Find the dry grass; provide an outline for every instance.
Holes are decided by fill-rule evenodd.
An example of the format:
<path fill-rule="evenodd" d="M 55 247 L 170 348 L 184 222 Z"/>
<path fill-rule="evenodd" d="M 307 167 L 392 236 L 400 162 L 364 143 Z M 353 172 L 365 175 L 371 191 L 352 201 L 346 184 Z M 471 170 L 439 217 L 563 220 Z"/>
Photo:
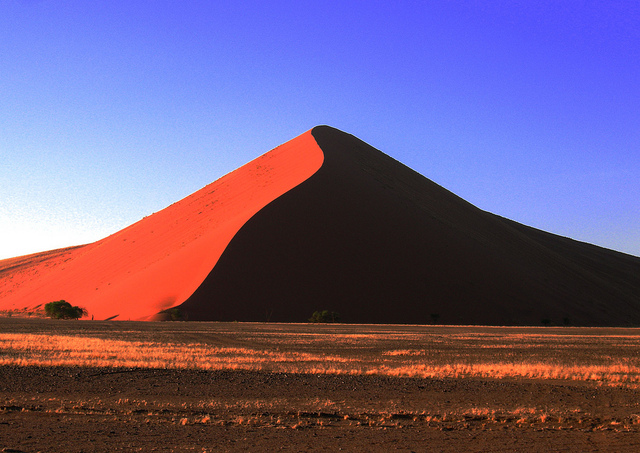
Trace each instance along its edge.
<path fill-rule="evenodd" d="M 106 339 L 82 336 L 23 334 L 0 334 L 0 364 L 14 364 L 24 366 L 75 366 L 198 369 L 229 369 L 291 371 L 304 372 L 295 364 L 305 364 L 308 368 L 311 364 L 323 362 L 338 363 L 350 360 L 337 356 L 319 355 L 291 352 L 281 353 L 243 348 L 225 347 L 215 347 L 199 343 L 180 344 Z"/>
<path fill-rule="evenodd" d="M 516 328 L 406 326 L 330 326 L 267 324 L 202 323 L 170 323 L 160 324 L 34 321 L 18 323 L 13 332 L 0 334 L 0 364 L 31 366 L 67 365 L 80 366 L 190 369 L 235 369 L 293 373 L 372 374 L 407 377 L 518 379 L 544 379 L 580 381 L 604 385 L 640 386 L 640 331 L 632 329 Z"/>
<path fill-rule="evenodd" d="M 577 408 L 564 409 L 529 406 L 516 406 L 512 408 L 480 407 L 461 407 L 456 409 L 420 410 L 401 408 L 394 402 L 380 402 L 376 408 L 353 405 L 342 401 L 319 398 L 305 398 L 293 401 L 277 398 L 268 399 L 206 400 L 187 402 L 160 401 L 151 399 L 95 397 L 81 400 L 65 397 L 49 397 L 39 401 L 36 407 L 32 398 L 15 397 L 4 401 L 4 406 L 0 406 L 0 415 L 6 407 L 24 412 L 65 415 L 108 416 L 131 421 L 136 417 L 143 417 L 146 423 L 170 423 L 180 425 L 218 425 L 229 426 L 238 425 L 292 429 L 338 426 L 361 426 L 377 428 L 400 428 L 414 426 L 425 426 L 439 430 L 462 429 L 504 429 L 508 427 L 561 430 L 572 429 L 587 429 L 591 431 L 636 431 L 640 421 L 640 416 L 633 414 L 617 417 L 601 417 Z"/>

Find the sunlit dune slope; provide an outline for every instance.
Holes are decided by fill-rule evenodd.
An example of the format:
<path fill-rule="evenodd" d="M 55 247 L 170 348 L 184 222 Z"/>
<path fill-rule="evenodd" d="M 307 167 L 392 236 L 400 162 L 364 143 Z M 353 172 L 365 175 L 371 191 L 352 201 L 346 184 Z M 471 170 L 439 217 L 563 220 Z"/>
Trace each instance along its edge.
<path fill-rule="evenodd" d="M 50 301 L 63 299 L 86 308 L 94 319 L 151 319 L 160 311 L 183 302 L 193 293 L 211 271 L 230 240 L 248 219 L 270 202 L 301 183 L 319 169 L 323 161 L 323 155 L 311 134 L 307 132 L 269 152 L 180 201 L 102 240 L 88 245 L 37 254 L 0 261 L 0 311 L 39 306 Z"/>
<path fill-rule="evenodd" d="M 384 323 L 521 324 L 640 325 L 640 259 L 535 230 L 478 209 L 463 200 L 353 136 L 328 127 L 317 127 L 311 131 L 326 157 L 322 166 L 314 175 L 261 210 L 238 231 L 203 284 L 180 307 L 192 320 L 303 321 L 316 310 L 330 309 L 339 313 L 345 322 Z"/>

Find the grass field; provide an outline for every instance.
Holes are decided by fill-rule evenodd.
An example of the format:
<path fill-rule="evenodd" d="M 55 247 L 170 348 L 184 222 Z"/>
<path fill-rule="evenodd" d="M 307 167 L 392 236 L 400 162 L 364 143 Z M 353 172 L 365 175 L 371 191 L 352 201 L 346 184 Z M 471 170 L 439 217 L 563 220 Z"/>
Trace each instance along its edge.
<path fill-rule="evenodd" d="M 0 323 L 0 364 L 31 366 L 125 367 L 172 369 L 236 370 L 323 374 L 379 375 L 406 377 L 520 379 L 544 379 L 578 381 L 599 385 L 640 386 L 640 329 L 617 328 L 421 326 L 391 325 L 338 325 L 226 323 L 158 323 L 65 321 L 4 319 Z"/>
<path fill-rule="evenodd" d="M 489 327 L 384 325 L 339 325 L 169 322 L 161 323 L 68 321 L 0 317 L 0 447 L 20 451 L 272 451 L 282 449 L 294 451 L 424 451 L 427 445 L 434 451 L 607 451 L 640 452 L 640 329 Z"/>

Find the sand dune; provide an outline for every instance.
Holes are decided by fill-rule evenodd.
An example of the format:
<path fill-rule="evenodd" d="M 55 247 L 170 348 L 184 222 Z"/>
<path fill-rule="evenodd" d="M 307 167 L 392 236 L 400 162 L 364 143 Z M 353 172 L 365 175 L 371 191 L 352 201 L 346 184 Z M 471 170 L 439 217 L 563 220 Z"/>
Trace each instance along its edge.
<path fill-rule="evenodd" d="M 153 319 L 163 308 L 176 307 L 191 320 L 304 321 L 317 309 L 338 311 L 345 322 L 479 324 L 539 324 L 544 320 L 555 324 L 590 325 L 640 325 L 640 259 L 539 231 L 480 210 L 359 139 L 322 125 L 275 149 L 181 201 L 101 241 L 86 246 L 0 262 L 0 310 L 35 305 L 62 298 L 86 307 L 97 319 Z"/>
<path fill-rule="evenodd" d="M 307 132 L 262 156 L 180 201 L 98 242 L 77 248 L 29 256 L 0 263 L 0 309 L 6 310 L 36 306 L 53 300 L 64 299 L 86 308 L 95 319 L 151 319 L 160 311 L 178 304 L 188 298 L 202 282 L 214 266 L 230 240 L 248 219 L 270 202 L 308 178 L 322 165 L 323 155 L 311 134 Z"/>

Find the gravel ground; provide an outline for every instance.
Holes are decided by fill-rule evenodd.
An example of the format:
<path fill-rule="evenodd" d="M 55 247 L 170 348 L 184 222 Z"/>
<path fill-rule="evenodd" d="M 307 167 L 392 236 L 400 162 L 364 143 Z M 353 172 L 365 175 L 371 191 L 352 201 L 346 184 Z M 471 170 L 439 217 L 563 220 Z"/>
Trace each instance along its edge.
<path fill-rule="evenodd" d="M 503 452 L 512 451 L 630 451 L 640 451 L 640 390 L 546 381 L 459 379 L 421 379 L 358 375 L 324 375 L 263 372 L 4 366 L 0 368 L 0 450 L 29 452 L 44 451 L 86 452 L 119 451 L 461 451 Z"/>

